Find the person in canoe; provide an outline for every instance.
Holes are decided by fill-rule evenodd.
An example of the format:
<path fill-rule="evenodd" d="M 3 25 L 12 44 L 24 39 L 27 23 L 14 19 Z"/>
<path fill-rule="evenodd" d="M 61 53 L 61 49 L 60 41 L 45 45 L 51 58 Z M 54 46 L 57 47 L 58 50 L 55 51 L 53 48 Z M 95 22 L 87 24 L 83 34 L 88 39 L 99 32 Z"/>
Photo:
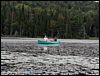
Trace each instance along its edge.
<path fill-rule="evenodd" d="M 48 39 L 46 35 L 45 34 L 44 40 L 47 41 L 48 41 Z"/>
<path fill-rule="evenodd" d="M 55 41 L 57 41 L 57 37 L 55 35 L 54 40 Z"/>
<path fill-rule="evenodd" d="M 57 41 L 57 37 L 56 36 L 52 39 L 48 39 L 46 35 L 45 34 L 44 40 L 47 41 Z"/>

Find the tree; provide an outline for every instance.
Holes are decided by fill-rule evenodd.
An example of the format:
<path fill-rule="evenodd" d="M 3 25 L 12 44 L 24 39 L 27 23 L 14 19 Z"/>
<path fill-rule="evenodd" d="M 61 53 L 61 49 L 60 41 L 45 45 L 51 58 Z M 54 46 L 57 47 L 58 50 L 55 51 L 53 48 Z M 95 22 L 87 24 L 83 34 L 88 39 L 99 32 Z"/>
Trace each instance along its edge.
<path fill-rule="evenodd" d="M 49 37 L 52 37 L 56 35 L 59 35 L 59 38 L 84 38 L 95 37 L 99 37 L 99 3 L 97 3 L 93 1 L 1 1 L 1 35 L 8 35 L 15 36 L 17 30 L 19 36 L 24 37 L 22 36 L 29 37 L 44 37 L 42 36 L 46 33 Z"/>

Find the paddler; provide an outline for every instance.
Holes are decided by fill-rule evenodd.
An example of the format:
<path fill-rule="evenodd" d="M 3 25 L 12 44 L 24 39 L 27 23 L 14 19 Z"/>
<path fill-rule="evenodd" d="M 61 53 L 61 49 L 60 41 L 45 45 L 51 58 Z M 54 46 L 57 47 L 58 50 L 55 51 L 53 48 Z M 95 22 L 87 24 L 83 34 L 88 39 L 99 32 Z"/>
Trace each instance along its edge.
<path fill-rule="evenodd" d="M 48 41 L 48 39 L 46 35 L 45 34 L 44 40 L 47 41 Z"/>

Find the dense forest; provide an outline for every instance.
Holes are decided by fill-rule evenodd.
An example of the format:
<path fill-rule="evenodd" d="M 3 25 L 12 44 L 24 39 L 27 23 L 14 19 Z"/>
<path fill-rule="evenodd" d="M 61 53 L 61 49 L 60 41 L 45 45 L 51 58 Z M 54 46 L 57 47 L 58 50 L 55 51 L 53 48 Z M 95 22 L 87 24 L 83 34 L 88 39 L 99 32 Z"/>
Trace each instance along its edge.
<path fill-rule="evenodd" d="M 99 37 L 99 2 L 91 1 L 1 1 L 1 36 L 9 36 L 26 37 L 44 37 L 45 33 L 48 37 L 52 37 L 56 36 L 59 38 L 70 38 L 85 39 L 91 37 Z"/>

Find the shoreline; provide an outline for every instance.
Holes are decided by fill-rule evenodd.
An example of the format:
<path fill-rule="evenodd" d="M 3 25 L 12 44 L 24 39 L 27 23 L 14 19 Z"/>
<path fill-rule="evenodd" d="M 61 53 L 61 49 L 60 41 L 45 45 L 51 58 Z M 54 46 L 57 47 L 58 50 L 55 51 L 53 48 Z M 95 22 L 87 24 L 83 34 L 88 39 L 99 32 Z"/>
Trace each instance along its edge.
<path fill-rule="evenodd" d="M 57 39 L 57 41 L 69 43 L 99 43 L 99 40 L 93 40 L 81 39 Z M 16 39 L 1 39 L 1 42 L 11 42 L 9 43 L 13 42 L 11 43 L 16 42 L 36 42 L 38 40 L 43 40 L 43 38 L 20 38 Z"/>

